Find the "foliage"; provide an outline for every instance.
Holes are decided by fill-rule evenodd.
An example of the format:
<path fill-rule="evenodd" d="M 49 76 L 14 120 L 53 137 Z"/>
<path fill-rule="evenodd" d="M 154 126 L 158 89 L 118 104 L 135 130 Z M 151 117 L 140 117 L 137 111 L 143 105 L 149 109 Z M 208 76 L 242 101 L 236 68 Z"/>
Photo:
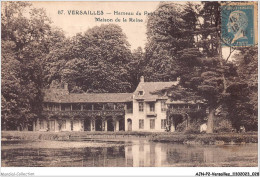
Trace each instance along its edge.
<path fill-rule="evenodd" d="M 132 60 L 128 63 L 127 67 L 129 78 L 129 82 L 131 85 L 131 91 L 133 92 L 136 88 L 140 81 L 140 77 L 143 76 L 144 76 L 145 72 L 144 71 L 146 67 L 145 59 L 145 55 L 141 47 L 136 48 L 138 49 L 132 51 Z"/>
<path fill-rule="evenodd" d="M 72 87 L 80 87 L 83 91 L 88 92 L 126 92 L 130 90 L 131 86 L 129 82 L 129 76 L 127 68 L 124 66 L 127 66 L 131 60 L 131 52 L 126 37 L 121 28 L 118 25 L 111 24 L 107 25 L 103 25 L 94 27 L 88 30 L 83 34 L 78 34 L 69 41 L 73 44 L 69 47 L 70 56 L 69 60 L 66 61 L 60 73 L 62 81 L 68 82 L 71 90 L 76 90 Z"/>
<path fill-rule="evenodd" d="M 246 110 L 241 108 L 245 107 L 246 109 L 248 100 L 255 100 L 257 92 L 251 92 L 253 95 L 241 98 L 231 90 L 234 80 L 238 80 L 239 89 L 243 85 L 243 81 L 238 79 L 247 69 L 242 67 L 241 59 L 238 58 L 240 65 L 240 70 L 233 61 L 229 61 L 230 55 L 226 58 L 223 58 L 222 54 L 220 34 L 220 6 L 219 2 L 203 2 L 199 4 L 186 3 L 185 5 L 178 5 L 174 3 L 161 3 L 155 12 L 163 11 L 165 13 L 160 16 L 152 16 L 148 18 L 147 29 L 148 27 L 148 43 L 146 47 L 146 59 L 148 62 L 148 72 L 151 80 L 167 81 L 176 79 L 177 76 L 181 76 L 180 84 L 183 88 L 174 86 L 168 90 L 169 95 L 174 99 L 180 99 L 185 101 L 192 100 L 203 100 L 209 110 L 208 119 L 208 126 L 207 133 L 213 133 L 215 114 L 216 110 L 227 103 L 230 108 L 228 116 L 236 126 L 245 125 L 249 128 L 254 121 L 257 114 L 252 112 L 246 116 Z M 255 79 L 249 79 L 252 75 L 246 78 L 252 81 L 248 84 L 254 84 L 254 87 L 247 87 L 243 90 L 244 94 L 252 88 L 256 89 Z M 257 68 L 257 63 L 251 62 L 249 67 L 253 69 Z M 240 105 L 240 110 L 235 113 L 231 113 L 236 111 L 235 105 Z M 242 123 L 242 115 L 248 120 Z M 243 52 L 250 59 L 249 52 Z M 258 101 L 253 101 L 256 109 Z M 164 68 L 164 62 L 167 63 L 167 68 Z M 252 78 L 256 78 L 257 74 L 255 73 Z M 235 97 L 240 99 L 236 101 Z M 240 117 L 238 120 L 234 117 Z M 235 50 L 231 48 L 231 52 Z"/>
<path fill-rule="evenodd" d="M 195 123 L 190 124 L 188 128 L 186 129 L 184 133 L 187 134 L 196 134 L 200 133 L 200 125 L 199 124 L 194 122 Z"/>
<path fill-rule="evenodd" d="M 3 118 L 2 125 L 4 128 L 15 129 L 14 125 L 24 127 L 24 123 L 31 120 L 40 114 L 41 108 L 42 96 L 41 92 L 42 86 L 42 60 L 48 51 L 49 41 L 50 22 L 43 9 L 35 9 L 30 7 L 30 3 L 26 2 L 4 2 L 3 5 L 1 17 L 1 22 L 2 62 L 2 72 L 1 70 L 2 78 L 2 112 Z M 23 14 L 27 10 L 29 15 L 28 17 Z"/>
<path fill-rule="evenodd" d="M 216 128 L 215 126 L 214 131 L 218 133 L 223 132 L 232 132 L 233 127 L 232 126 L 231 122 L 228 120 L 224 120 L 226 119 L 222 120 L 221 120 L 217 126 L 216 124 Z"/>
<path fill-rule="evenodd" d="M 194 43 L 191 34 L 185 29 L 191 29 L 186 25 L 193 25 L 191 20 L 188 14 L 183 10 L 183 6 L 166 2 L 161 2 L 154 15 L 148 17 L 147 26 L 147 38 L 148 42 L 146 46 L 146 53 L 145 60 L 147 63 L 147 67 L 145 71 L 145 77 L 150 81 L 171 81 L 175 80 L 177 76 L 181 75 L 181 67 L 178 53 L 187 48 L 192 48 Z"/>
<path fill-rule="evenodd" d="M 231 119 L 233 126 L 239 131 L 240 125 L 244 125 L 247 131 L 250 130 L 257 130 L 258 126 L 258 103 L 257 99 L 258 91 L 258 58 L 257 47 L 250 47 L 241 49 L 240 48 L 240 52 L 236 55 L 237 73 L 237 77 L 233 79 L 226 91 L 231 94 L 226 100 L 226 105 L 228 109 L 228 115 Z"/>
<path fill-rule="evenodd" d="M 185 121 L 181 123 L 179 123 L 176 127 L 176 131 L 179 132 L 184 132 L 186 128 L 186 122 Z"/>

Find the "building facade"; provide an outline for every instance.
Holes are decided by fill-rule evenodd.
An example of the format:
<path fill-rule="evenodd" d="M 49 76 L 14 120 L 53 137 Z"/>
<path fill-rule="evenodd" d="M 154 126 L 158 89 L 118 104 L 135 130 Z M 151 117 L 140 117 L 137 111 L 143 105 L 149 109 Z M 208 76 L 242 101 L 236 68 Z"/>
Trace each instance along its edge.
<path fill-rule="evenodd" d="M 160 91 L 169 88 L 174 85 L 178 85 L 178 81 L 172 82 L 145 82 L 144 77 L 140 77 L 140 82 L 134 93 L 80 93 L 82 94 L 69 93 L 67 84 L 62 88 L 52 88 L 44 90 L 44 100 L 42 116 L 33 122 L 33 131 L 51 131 L 55 132 L 64 131 L 147 131 L 154 132 L 175 131 L 177 124 L 186 121 L 189 127 L 189 118 L 188 114 L 190 110 L 196 109 L 200 109 L 200 103 L 184 102 L 171 100 L 167 95 L 167 93 L 157 93 Z"/>

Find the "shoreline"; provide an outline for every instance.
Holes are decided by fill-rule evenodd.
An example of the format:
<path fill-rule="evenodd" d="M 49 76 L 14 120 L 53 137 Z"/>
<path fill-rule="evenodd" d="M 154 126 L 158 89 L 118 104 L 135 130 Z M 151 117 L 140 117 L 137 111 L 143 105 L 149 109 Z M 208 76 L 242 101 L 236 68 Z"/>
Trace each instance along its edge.
<path fill-rule="evenodd" d="M 142 139 L 155 142 L 173 143 L 182 144 L 188 144 L 216 145 L 233 144 L 237 144 L 258 143 L 258 132 L 234 133 L 221 133 L 215 134 L 217 133 L 209 134 L 189 134 L 170 132 L 32 132 L 26 131 L 28 132 L 18 131 L 2 131 L 1 141 L 24 140 L 41 140 L 64 141 L 86 141 L 98 139 L 101 140 L 135 140 Z"/>

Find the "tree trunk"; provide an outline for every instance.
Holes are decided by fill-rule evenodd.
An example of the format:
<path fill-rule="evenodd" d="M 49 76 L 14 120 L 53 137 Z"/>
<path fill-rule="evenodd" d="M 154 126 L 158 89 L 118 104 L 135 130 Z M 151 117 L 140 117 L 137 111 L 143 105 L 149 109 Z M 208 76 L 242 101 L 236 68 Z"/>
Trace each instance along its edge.
<path fill-rule="evenodd" d="M 206 133 L 213 133 L 214 125 L 214 117 L 215 109 L 209 108 L 209 112 L 207 124 L 207 128 Z"/>

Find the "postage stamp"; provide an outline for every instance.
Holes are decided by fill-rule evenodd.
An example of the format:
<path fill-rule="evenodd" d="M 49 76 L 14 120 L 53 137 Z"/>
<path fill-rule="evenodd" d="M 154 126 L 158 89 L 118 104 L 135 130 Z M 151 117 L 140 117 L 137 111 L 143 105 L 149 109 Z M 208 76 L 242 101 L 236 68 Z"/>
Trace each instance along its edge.
<path fill-rule="evenodd" d="M 222 4 L 221 9 L 221 31 L 222 45 L 227 46 L 237 47 L 244 46 L 252 46 L 256 44 L 257 42 L 257 23 L 256 18 L 258 17 L 254 14 L 257 14 L 254 2 L 250 4 L 248 3 L 230 3 Z"/>

